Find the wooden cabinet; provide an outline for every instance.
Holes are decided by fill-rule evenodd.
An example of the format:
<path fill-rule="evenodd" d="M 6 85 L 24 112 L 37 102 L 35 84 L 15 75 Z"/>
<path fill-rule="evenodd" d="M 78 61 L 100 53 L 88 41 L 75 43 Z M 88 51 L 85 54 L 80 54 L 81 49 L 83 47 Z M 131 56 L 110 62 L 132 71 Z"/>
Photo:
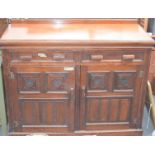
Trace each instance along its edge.
<path fill-rule="evenodd" d="M 141 126 L 146 82 L 147 78 L 151 48 L 154 43 L 145 33 L 142 29 L 139 32 L 140 27 L 138 23 L 125 25 L 115 22 L 106 29 L 107 24 L 102 21 L 95 21 L 94 26 L 89 20 L 84 22 L 80 21 L 81 25 L 73 20 L 69 21 L 64 20 L 67 24 L 60 31 L 57 31 L 56 25 L 46 22 L 42 25 L 36 24 L 34 20 L 31 24 L 16 22 L 11 25 L 4 34 L 0 43 L 3 54 L 3 67 L 8 117 L 10 135 L 25 135 L 33 133 L 45 133 L 51 135 L 141 135 L 142 131 Z M 20 30 L 22 26 L 27 28 L 29 33 L 24 37 Z M 113 42 L 113 37 L 109 39 L 110 32 L 119 38 Z M 116 35 L 125 36 L 130 37 L 123 41 Z M 14 26 L 20 31 L 16 31 L 15 36 L 12 36 Z M 88 40 L 84 32 L 92 34 Z M 42 39 L 36 39 L 40 34 Z M 98 36 L 98 32 L 101 32 L 102 36 Z M 116 24 L 116 29 L 114 29 L 114 24 Z M 81 36 L 76 32 L 81 32 Z M 44 41 L 44 36 L 48 40 Z"/>

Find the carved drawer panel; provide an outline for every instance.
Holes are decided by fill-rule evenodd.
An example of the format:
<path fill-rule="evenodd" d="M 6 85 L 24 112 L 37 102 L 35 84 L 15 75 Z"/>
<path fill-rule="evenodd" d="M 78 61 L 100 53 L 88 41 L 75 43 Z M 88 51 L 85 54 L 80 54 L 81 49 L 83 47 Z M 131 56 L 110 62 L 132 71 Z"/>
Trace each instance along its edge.
<path fill-rule="evenodd" d="M 48 51 L 22 51 L 22 49 L 20 53 L 20 51 L 16 52 L 11 52 L 11 55 L 12 61 L 28 61 L 32 62 L 39 61 L 43 61 L 60 62 L 73 62 L 75 59 L 74 53 L 70 52 L 62 52 L 56 51 L 58 52 Z"/>
<path fill-rule="evenodd" d="M 136 52 L 128 51 L 130 52 L 122 51 L 123 52 L 119 51 L 95 51 L 97 52 L 83 53 L 81 57 L 83 62 L 143 62 L 144 60 L 144 53 L 142 52 Z"/>

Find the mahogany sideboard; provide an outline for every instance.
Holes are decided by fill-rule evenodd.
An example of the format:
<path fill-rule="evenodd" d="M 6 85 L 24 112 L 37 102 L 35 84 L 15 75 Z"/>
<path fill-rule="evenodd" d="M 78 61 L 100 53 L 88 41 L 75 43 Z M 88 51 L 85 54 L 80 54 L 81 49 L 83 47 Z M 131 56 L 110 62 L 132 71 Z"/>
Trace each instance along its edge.
<path fill-rule="evenodd" d="M 8 26 L 1 38 L 0 43 L 0 49 L 2 50 L 3 62 L 3 76 L 5 85 L 6 103 L 9 128 L 9 135 L 26 135 L 38 133 L 42 133 L 50 135 L 142 135 L 142 120 L 145 95 L 145 90 L 148 73 L 150 59 L 150 55 L 154 42 L 146 32 L 141 27 L 136 20 L 129 20 L 125 21 L 121 20 L 81 19 L 53 19 L 41 20 L 13 20 Z"/>

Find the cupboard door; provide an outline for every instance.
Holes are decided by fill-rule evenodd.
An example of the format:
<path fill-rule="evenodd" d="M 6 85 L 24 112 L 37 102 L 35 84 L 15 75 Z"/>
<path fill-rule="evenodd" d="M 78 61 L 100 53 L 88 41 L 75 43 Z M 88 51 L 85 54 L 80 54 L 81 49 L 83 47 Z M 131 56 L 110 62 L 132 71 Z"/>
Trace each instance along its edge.
<path fill-rule="evenodd" d="M 47 67 L 41 66 L 33 66 L 29 67 L 25 66 L 11 66 L 11 77 L 9 87 L 10 85 L 10 105 L 12 109 L 12 122 L 10 126 L 10 130 L 14 131 L 27 132 L 70 132 L 74 130 L 74 115 L 75 93 L 75 75 L 74 66 L 51 66 Z"/>
<path fill-rule="evenodd" d="M 141 103 L 140 98 L 139 100 L 141 94 L 140 90 L 143 84 L 144 71 L 142 66 L 136 66 L 132 65 L 128 66 L 118 65 L 90 65 L 88 66 L 82 66 L 81 71 L 81 92 L 80 115 L 80 128 L 84 130 L 91 130 L 114 129 L 127 129 L 136 126 L 138 122 L 137 111 Z"/>

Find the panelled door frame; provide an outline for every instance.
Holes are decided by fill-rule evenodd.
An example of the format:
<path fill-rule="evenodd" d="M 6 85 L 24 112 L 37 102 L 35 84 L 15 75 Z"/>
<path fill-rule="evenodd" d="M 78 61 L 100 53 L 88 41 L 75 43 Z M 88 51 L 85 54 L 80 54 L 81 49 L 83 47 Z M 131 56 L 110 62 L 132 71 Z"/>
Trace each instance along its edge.
<path fill-rule="evenodd" d="M 143 65 L 125 65 L 119 64 L 115 65 L 108 63 L 110 64 L 99 64 L 91 65 L 83 64 L 81 67 L 81 93 L 80 112 L 80 129 L 85 130 L 94 130 L 109 129 L 113 128 L 119 129 L 124 128 L 122 129 L 134 128 L 136 127 L 138 122 L 137 113 L 139 105 L 141 101 L 140 100 L 141 95 L 142 94 L 138 93 L 142 86 L 143 86 L 144 78 L 143 78 L 145 73 Z M 128 123 L 121 124 L 120 122 L 112 123 L 107 122 L 93 123 L 87 123 L 86 118 L 86 109 L 87 99 L 89 98 L 93 98 L 93 96 L 96 98 L 104 98 L 123 97 L 132 99 L 132 101 L 130 119 Z M 114 73 L 116 72 L 120 72 L 135 73 L 136 79 L 133 92 L 129 90 L 127 92 L 123 91 L 113 91 L 113 84 L 110 80 L 109 83 L 110 90 L 106 92 L 107 91 L 89 91 L 88 93 L 88 83 L 87 79 L 88 75 L 88 72 L 100 72 L 100 73 L 104 72 L 109 73 L 112 79 L 113 79 Z"/>
<path fill-rule="evenodd" d="M 32 65 L 31 67 L 24 66 L 24 65 L 15 64 L 10 67 L 9 93 L 9 95 L 10 105 L 9 103 L 10 108 L 8 109 L 12 109 L 12 113 L 10 110 L 9 114 L 11 118 L 12 116 L 10 127 L 10 132 L 38 132 L 71 132 L 74 130 L 75 122 L 75 66 L 73 65 L 67 65 L 61 66 L 57 65 L 45 66 Z M 62 127 L 64 126 L 51 126 L 53 125 L 36 126 L 22 127 L 21 116 L 19 104 L 19 97 L 28 99 L 28 98 L 44 100 L 44 101 L 51 100 L 55 100 L 59 101 L 64 99 L 69 101 L 69 107 L 68 116 L 69 122 L 68 126 Z M 18 74 L 23 74 L 26 73 L 41 73 L 41 80 L 43 80 L 44 73 L 65 73 L 69 76 L 67 80 L 67 84 L 66 84 L 68 89 L 66 92 L 64 91 L 59 92 L 55 91 L 51 92 L 50 90 L 47 95 L 46 90 L 42 89 L 41 99 L 39 96 L 39 92 L 32 94 L 30 92 L 19 94 L 21 93 L 18 93 L 19 90 L 17 82 Z M 41 89 L 43 83 L 40 83 L 40 87 Z"/>

